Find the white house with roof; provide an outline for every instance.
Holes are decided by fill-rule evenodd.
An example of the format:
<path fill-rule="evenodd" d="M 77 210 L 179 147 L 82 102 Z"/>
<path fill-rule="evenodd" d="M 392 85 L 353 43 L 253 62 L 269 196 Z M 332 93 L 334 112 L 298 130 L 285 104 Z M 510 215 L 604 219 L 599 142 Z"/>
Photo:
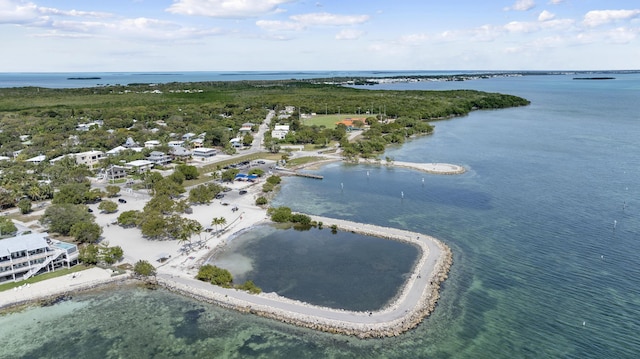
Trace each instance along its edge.
<path fill-rule="evenodd" d="M 29 234 L 21 235 L 0 240 L 0 283 L 5 282 L 13 282 L 27 279 L 34 275 L 53 271 L 63 268 L 69 268 L 74 265 L 78 264 L 78 247 L 74 244 L 68 243 L 50 239 L 47 233 L 33 233 Z"/>
<path fill-rule="evenodd" d="M 153 168 L 154 164 L 152 161 L 146 160 L 135 160 L 125 164 L 125 167 L 132 171 L 134 171 L 138 173 L 140 173 L 148 171 Z"/>
<path fill-rule="evenodd" d="M 144 147 L 147 148 L 153 148 L 159 146 L 160 146 L 160 141 L 156 140 L 149 140 L 144 142 Z"/>
<path fill-rule="evenodd" d="M 253 123 L 243 123 L 240 129 L 239 128 L 239 132 L 244 134 L 253 132 L 252 131 L 252 129 L 254 125 Z"/>
<path fill-rule="evenodd" d="M 26 160 L 24 161 L 29 162 L 34 164 L 38 164 L 44 161 L 45 161 L 46 157 L 45 155 L 39 155 L 34 157 L 33 157 Z"/>
<path fill-rule="evenodd" d="M 272 138 L 283 139 L 284 139 L 287 134 L 288 134 L 290 129 L 289 125 L 275 125 L 274 128 L 271 133 Z"/>
<path fill-rule="evenodd" d="M 215 149 L 211 148 L 200 147 L 202 148 L 196 148 L 192 150 L 192 156 L 195 158 L 202 158 L 200 159 L 209 158 L 214 156 L 218 153 Z"/>
<path fill-rule="evenodd" d="M 190 133 L 184 133 L 186 134 L 182 135 L 182 140 L 187 141 L 188 141 L 195 137 L 197 135 L 194 133 L 188 132 Z"/>
<path fill-rule="evenodd" d="M 171 140 L 173 141 L 170 141 L 166 144 L 170 147 L 184 147 L 185 142 L 182 140 Z"/>
<path fill-rule="evenodd" d="M 82 164 L 87 165 L 91 169 L 98 164 L 100 160 L 104 158 L 105 156 L 104 152 L 95 150 L 89 151 L 78 153 L 73 154 L 75 158 L 77 164 Z"/>
<path fill-rule="evenodd" d="M 243 146 L 243 142 L 241 138 L 237 137 L 236 138 L 232 138 L 229 142 L 233 147 L 238 148 Z"/>
<path fill-rule="evenodd" d="M 160 166 L 167 164 L 171 161 L 171 157 L 163 152 L 157 151 L 152 151 L 146 159 L 150 161 L 157 165 L 162 165 Z"/>
<path fill-rule="evenodd" d="M 198 137 L 190 141 L 191 147 L 194 148 L 199 148 L 204 147 L 204 138 L 202 138 Z"/>
<path fill-rule="evenodd" d="M 105 158 L 105 153 L 101 151 L 97 151 L 89 151 L 77 153 L 73 153 L 60 156 L 50 160 L 49 162 L 52 164 L 61 160 L 66 157 L 74 158 L 76 164 L 88 166 L 92 170 L 96 164 L 97 165 L 101 159 Z"/>

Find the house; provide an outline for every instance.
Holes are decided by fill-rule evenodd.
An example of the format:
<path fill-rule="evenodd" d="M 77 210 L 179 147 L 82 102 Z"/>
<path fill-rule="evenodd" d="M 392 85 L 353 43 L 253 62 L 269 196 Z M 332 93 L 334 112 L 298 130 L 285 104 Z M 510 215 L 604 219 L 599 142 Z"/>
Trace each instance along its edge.
<path fill-rule="evenodd" d="M 98 162 L 106 156 L 102 151 L 97 151 L 93 150 L 95 151 L 90 151 L 73 154 L 75 158 L 77 164 L 82 165 L 87 165 L 92 170 L 96 164 L 100 163 Z"/>
<path fill-rule="evenodd" d="M 252 131 L 252 129 L 254 125 L 253 123 L 243 123 L 240 129 L 239 128 L 239 132 L 244 134 L 253 132 Z"/>
<path fill-rule="evenodd" d="M 156 147 L 160 145 L 160 141 L 156 140 L 149 140 L 144 142 L 144 147 L 147 148 L 152 148 Z"/>
<path fill-rule="evenodd" d="M 8 238 L 0 240 L 0 283 L 5 282 L 13 282 L 27 279 L 34 275 L 54 271 L 63 268 L 69 268 L 74 265 L 78 264 L 78 257 L 79 253 L 76 245 L 70 243 L 62 242 L 50 239 L 47 233 L 31 233 Z"/>
<path fill-rule="evenodd" d="M 92 128 L 98 127 L 102 127 L 102 126 L 104 122 L 101 120 L 97 120 L 92 122 L 86 123 L 81 123 L 77 125 L 76 130 L 79 131 L 88 131 Z"/>
<path fill-rule="evenodd" d="M 200 148 L 204 146 L 204 139 L 202 138 L 196 138 L 190 141 L 192 149 L 193 148 Z"/>
<path fill-rule="evenodd" d="M 285 138 L 289 131 L 289 125 L 275 125 L 274 128 L 271 133 L 272 138 L 283 139 Z"/>
<path fill-rule="evenodd" d="M 118 146 L 114 148 L 106 152 L 107 156 L 116 155 L 125 150 L 127 150 L 127 148 L 123 146 Z"/>
<path fill-rule="evenodd" d="M 187 133 L 182 136 L 182 140 L 187 141 L 188 141 L 195 137 L 197 135 L 194 133 Z"/>
<path fill-rule="evenodd" d="M 243 146 L 243 142 L 241 138 L 232 138 L 229 142 L 234 148 L 238 148 Z"/>
<path fill-rule="evenodd" d="M 127 172 L 127 168 L 123 166 L 113 165 L 112 165 L 108 167 L 110 168 L 104 169 L 102 170 L 99 176 L 100 177 L 109 181 L 111 181 L 127 177 L 128 173 Z"/>
<path fill-rule="evenodd" d="M 180 146 L 170 147 L 170 155 L 173 159 L 177 159 L 184 160 L 188 159 L 192 154 L 190 151 L 183 147 Z"/>
<path fill-rule="evenodd" d="M 138 173 L 142 173 L 148 171 L 152 168 L 153 168 L 154 163 L 148 160 L 135 160 L 125 164 L 125 166 L 128 170 L 133 171 Z"/>
<path fill-rule="evenodd" d="M 46 158 L 46 156 L 44 155 L 38 155 L 40 156 L 36 156 L 29 159 L 25 160 L 26 162 L 30 162 L 34 164 L 39 164 L 45 160 Z"/>
<path fill-rule="evenodd" d="M 184 147 L 185 142 L 181 140 L 172 140 L 174 141 L 170 141 L 166 144 L 170 147 Z"/>
<path fill-rule="evenodd" d="M 192 156 L 195 158 L 200 158 L 204 159 L 205 158 L 209 158 L 215 156 L 217 152 L 215 149 L 202 147 L 203 148 L 196 148 L 192 150 Z"/>
<path fill-rule="evenodd" d="M 171 162 L 171 157 L 164 153 L 159 151 L 152 151 L 147 158 L 147 160 L 152 162 L 156 165 L 164 165 L 170 162 Z"/>
<path fill-rule="evenodd" d="M 129 148 L 139 147 L 138 143 L 130 137 L 129 136 L 123 145 L 124 147 Z"/>
<path fill-rule="evenodd" d="M 92 170 L 97 163 L 106 156 L 102 151 L 88 151 L 86 152 L 66 154 L 55 158 L 48 161 L 52 164 L 57 162 L 66 157 L 74 158 L 76 164 L 88 166 Z"/>

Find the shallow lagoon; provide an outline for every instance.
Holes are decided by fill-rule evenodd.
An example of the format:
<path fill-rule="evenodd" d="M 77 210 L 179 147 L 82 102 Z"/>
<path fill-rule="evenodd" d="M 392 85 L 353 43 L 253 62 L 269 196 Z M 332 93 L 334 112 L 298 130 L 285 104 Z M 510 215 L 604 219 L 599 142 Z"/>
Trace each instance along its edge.
<path fill-rule="evenodd" d="M 411 244 L 343 231 L 333 232 L 328 228 L 321 229 L 297 230 L 292 228 L 284 229 L 269 225 L 263 225 L 243 233 L 232 240 L 225 251 L 215 256 L 211 262 L 231 272 L 237 284 L 250 279 L 265 292 L 275 292 L 282 296 L 322 306 L 358 311 L 370 311 L 381 309 L 395 297 L 411 272 L 419 256 L 419 249 Z"/>

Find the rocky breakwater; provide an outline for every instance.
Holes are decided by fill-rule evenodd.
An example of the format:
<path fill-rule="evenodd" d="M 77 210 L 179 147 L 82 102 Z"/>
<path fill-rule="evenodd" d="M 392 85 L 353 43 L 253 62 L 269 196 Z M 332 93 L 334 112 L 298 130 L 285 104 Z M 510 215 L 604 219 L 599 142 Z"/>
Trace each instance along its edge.
<path fill-rule="evenodd" d="M 446 279 L 452 263 L 452 252 L 445 244 L 435 238 L 412 232 L 315 216 L 314 220 L 321 221 L 326 225 L 335 225 L 341 230 L 357 232 L 362 234 L 406 242 L 419 247 L 421 254 L 410 277 L 392 302 L 380 310 L 372 312 L 357 312 L 318 306 L 286 298 L 273 293 L 265 293 L 254 295 L 238 290 L 222 288 L 181 275 L 159 274 L 158 283 L 171 290 L 196 299 L 228 308 L 258 315 L 298 326 L 331 333 L 336 333 L 354 336 L 361 338 L 373 338 L 397 336 L 419 325 L 436 307 L 439 297 L 440 284 Z"/>

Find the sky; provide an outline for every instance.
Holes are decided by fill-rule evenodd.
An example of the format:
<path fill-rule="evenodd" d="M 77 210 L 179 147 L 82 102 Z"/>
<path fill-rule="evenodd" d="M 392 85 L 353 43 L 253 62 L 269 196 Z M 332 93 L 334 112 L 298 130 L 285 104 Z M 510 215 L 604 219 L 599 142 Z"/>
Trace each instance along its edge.
<path fill-rule="evenodd" d="M 640 69 L 640 0 L 274 0 L 0 0 L 0 72 L 215 71 L 432 70 L 622 70 Z"/>

